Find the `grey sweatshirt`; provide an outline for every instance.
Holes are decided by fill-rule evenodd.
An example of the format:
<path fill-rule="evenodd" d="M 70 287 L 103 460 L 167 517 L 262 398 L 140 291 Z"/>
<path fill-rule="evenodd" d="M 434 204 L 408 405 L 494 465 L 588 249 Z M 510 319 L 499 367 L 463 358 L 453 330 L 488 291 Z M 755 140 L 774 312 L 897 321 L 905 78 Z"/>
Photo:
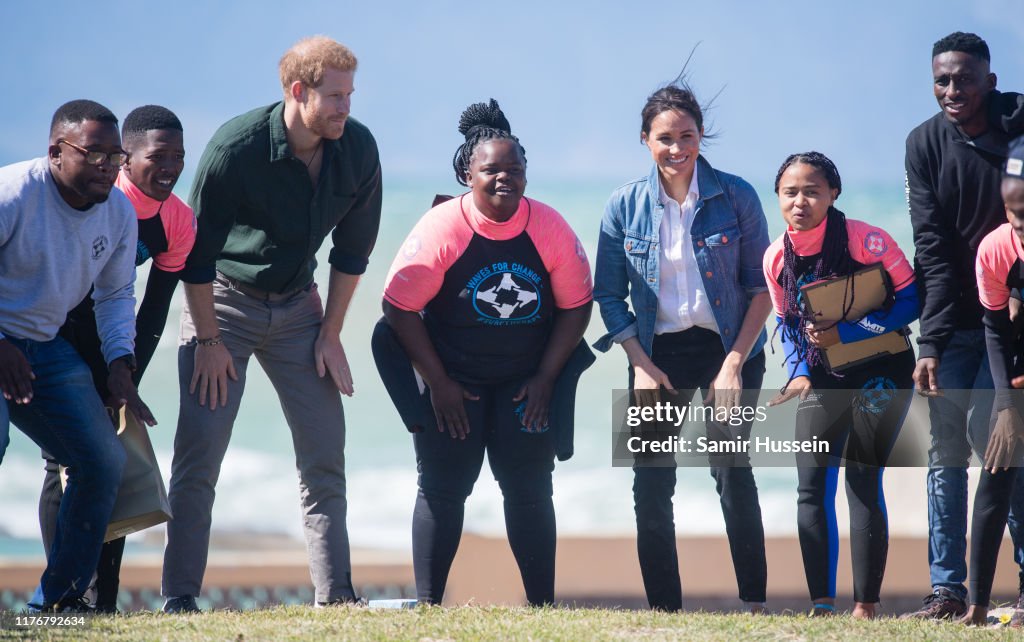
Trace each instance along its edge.
<path fill-rule="evenodd" d="M 41 341 L 53 340 L 71 309 L 83 300 L 92 286 L 96 320 L 104 357 L 108 364 L 115 358 L 134 352 L 134 289 L 137 230 L 136 216 L 130 201 L 117 189 L 112 189 L 108 200 L 81 211 L 72 208 L 62 198 L 50 173 L 48 158 L 43 158 L 0 167 L 0 336 Z"/>

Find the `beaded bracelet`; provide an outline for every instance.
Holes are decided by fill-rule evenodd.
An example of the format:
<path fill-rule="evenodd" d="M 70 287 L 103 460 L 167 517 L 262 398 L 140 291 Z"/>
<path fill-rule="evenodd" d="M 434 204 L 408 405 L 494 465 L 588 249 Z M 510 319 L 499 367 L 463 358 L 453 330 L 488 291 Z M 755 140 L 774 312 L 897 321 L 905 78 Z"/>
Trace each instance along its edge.
<path fill-rule="evenodd" d="M 217 335 L 211 338 L 201 339 L 196 336 L 195 341 L 197 345 L 210 347 L 223 343 L 222 335 Z"/>

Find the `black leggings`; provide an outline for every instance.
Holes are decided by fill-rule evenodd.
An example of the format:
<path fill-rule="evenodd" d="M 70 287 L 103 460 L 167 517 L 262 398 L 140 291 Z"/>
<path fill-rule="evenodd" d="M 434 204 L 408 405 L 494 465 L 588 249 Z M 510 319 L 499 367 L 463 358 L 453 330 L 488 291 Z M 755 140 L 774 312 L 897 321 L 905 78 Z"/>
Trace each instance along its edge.
<path fill-rule="evenodd" d="M 517 382 L 488 385 L 464 385 L 480 400 L 464 402 L 471 428 L 465 440 L 454 439 L 446 432 L 439 432 L 434 421 L 413 435 L 417 459 L 419 489 L 413 516 L 413 559 L 418 601 L 433 604 L 442 602 L 449 572 L 461 538 L 465 503 L 481 470 L 485 451 L 504 498 L 505 523 L 510 545 L 520 570 L 529 604 L 536 606 L 554 603 L 554 585 L 556 534 L 552 492 L 552 475 L 555 453 L 552 429 L 539 433 L 527 433 L 522 428 L 519 415 L 526 403 L 511 401 L 522 384 Z"/>
<path fill-rule="evenodd" d="M 999 551 L 1010 510 L 1010 504 L 1015 485 L 1015 481 L 1020 463 L 1019 452 L 1014 467 L 993 474 L 986 470 L 982 471 L 976 493 L 971 531 L 970 571 L 969 584 L 972 604 L 985 607 L 989 606 Z"/>
<path fill-rule="evenodd" d="M 549 413 L 550 430 L 539 434 L 523 433 L 518 417 L 526 403 L 512 403 L 521 381 L 468 387 L 482 398 L 465 402 L 472 429 L 464 442 L 437 430 L 428 390 L 419 388 L 410 360 L 388 324 L 382 318 L 374 329 L 371 346 L 379 374 L 407 429 L 414 434 L 420 484 L 413 516 L 413 556 L 418 599 L 425 603 L 441 603 L 449 573 L 461 536 L 465 503 L 480 472 L 485 451 L 504 497 L 504 511 L 508 538 L 523 578 L 527 599 L 532 606 L 554 602 L 554 566 L 556 537 L 551 478 L 555 455 L 562 461 L 572 456 L 576 385 L 581 375 L 594 361 L 594 355 L 581 340 L 555 381 Z"/>
<path fill-rule="evenodd" d="M 839 539 L 835 507 L 839 464 L 844 461 L 846 469 L 846 489 L 850 512 L 850 534 L 855 602 L 878 603 L 888 550 L 887 518 L 882 482 L 883 470 L 910 403 L 913 388 L 912 375 L 915 364 L 913 352 L 906 352 L 877 359 L 845 372 L 843 377 L 837 378 L 817 367 L 811 372 L 812 393 L 798 408 L 796 419 L 796 439 L 809 441 L 815 436 L 830 443 L 829 455 L 804 453 L 798 456 L 798 531 L 809 594 L 812 600 L 835 597 Z"/>
<path fill-rule="evenodd" d="M 103 543 L 96 572 L 95 588 L 96 592 L 96 607 L 106 610 L 115 609 L 119 585 L 119 576 L 126 539 L 122 537 Z M 45 552 L 48 558 L 55 535 L 57 518 L 63 493 L 58 463 L 44 451 L 42 455 L 45 461 L 45 477 L 39 500 L 38 510 L 40 527 Z"/>

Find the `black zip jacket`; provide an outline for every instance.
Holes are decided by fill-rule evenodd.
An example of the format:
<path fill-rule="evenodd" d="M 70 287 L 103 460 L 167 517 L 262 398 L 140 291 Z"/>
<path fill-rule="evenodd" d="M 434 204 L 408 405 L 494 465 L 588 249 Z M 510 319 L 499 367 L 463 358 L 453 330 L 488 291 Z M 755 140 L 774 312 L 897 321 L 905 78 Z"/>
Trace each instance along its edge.
<path fill-rule="evenodd" d="M 914 129 L 906 140 L 906 189 L 916 251 L 914 259 L 921 306 L 919 348 L 919 357 L 940 357 L 955 331 L 982 328 L 983 309 L 979 301 L 975 272 L 975 262 L 978 246 L 986 234 L 1005 222 L 1005 210 L 1000 193 L 1001 172 L 1007 156 L 1009 141 L 1024 133 L 1024 94 L 993 91 L 988 100 L 990 130 L 973 140 L 968 138 L 940 112 Z"/>

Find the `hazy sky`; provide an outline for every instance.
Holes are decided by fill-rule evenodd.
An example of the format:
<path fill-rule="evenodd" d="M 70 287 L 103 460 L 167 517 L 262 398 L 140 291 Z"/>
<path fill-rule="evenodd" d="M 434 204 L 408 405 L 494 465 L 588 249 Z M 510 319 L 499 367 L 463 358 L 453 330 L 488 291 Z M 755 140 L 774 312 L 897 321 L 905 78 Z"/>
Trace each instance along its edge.
<path fill-rule="evenodd" d="M 4 3 L 0 58 L 6 97 L 0 106 L 5 134 L 0 141 L 0 165 L 44 154 L 49 116 L 62 101 L 83 97 L 99 100 L 122 117 L 133 107 L 152 102 L 171 107 L 184 121 L 188 153 L 186 181 L 212 131 L 228 118 L 281 97 L 275 64 L 285 49 L 301 36 L 322 32 L 350 46 L 360 59 L 352 113 L 372 129 L 380 146 L 385 177 L 449 177 L 451 156 L 460 139 L 454 125 L 466 104 L 495 96 L 528 151 L 531 178 L 629 179 L 645 172 L 650 159 L 638 142 L 639 112 L 647 93 L 675 77 L 692 46 L 702 41 L 691 64 L 693 86 L 705 100 L 724 87 L 708 120 L 722 135 L 705 153 L 714 165 L 765 185 L 787 153 L 815 148 L 834 157 L 846 181 L 902 181 L 903 144 L 908 130 L 937 111 L 930 85 L 930 47 L 936 39 L 954 30 L 976 31 L 989 42 L 1000 89 L 1024 90 L 1024 23 L 1020 0 L 809 2 L 608 2 L 594 3 L 532 2 L 295 2 L 303 9 L 284 11 L 284 2 L 49 2 Z"/>

